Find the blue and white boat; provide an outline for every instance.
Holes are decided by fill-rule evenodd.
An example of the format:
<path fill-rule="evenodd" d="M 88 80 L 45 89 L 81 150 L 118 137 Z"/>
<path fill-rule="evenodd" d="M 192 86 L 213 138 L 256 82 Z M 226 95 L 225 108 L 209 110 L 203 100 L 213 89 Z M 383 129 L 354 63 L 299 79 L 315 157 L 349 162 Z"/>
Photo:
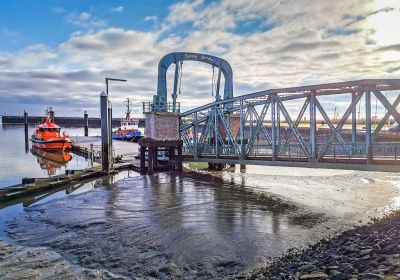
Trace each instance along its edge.
<path fill-rule="evenodd" d="M 113 131 L 112 138 L 118 140 L 122 140 L 134 142 L 138 142 L 138 141 L 145 136 L 142 133 L 139 129 L 139 120 L 137 119 L 132 119 L 128 118 L 130 119 L 125 119 L 121 120 L 121 124 L 118 128 Z"/>

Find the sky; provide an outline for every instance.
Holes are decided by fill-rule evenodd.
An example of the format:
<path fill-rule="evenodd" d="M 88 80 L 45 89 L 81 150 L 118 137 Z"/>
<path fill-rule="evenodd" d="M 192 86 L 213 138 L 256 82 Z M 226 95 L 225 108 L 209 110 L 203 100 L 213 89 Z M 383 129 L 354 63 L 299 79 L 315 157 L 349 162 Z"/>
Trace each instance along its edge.
<path fill-rule="evenodd" d="M 109 77 L 128 79 L 127 83 L 110 82 L 110 98 L 113 104 L 114 116 L 124 116 L 123 102 L 128 96 L 134 103 L 134 115 L 141 115 L 141 102 L 151 100 L 157 89 L 157 64 L 165 54 L 176 51 L 199 52 L 222 57 L 230 63 L 233 69 L 234 96 L 274 88 L 371 78 L 400 78 L 400 0 L 337 0 L 333 1 L 313 0 L 223 0 L 219 1 L 199 0 L 190 1 L 140 0 L 130 1 L 18 0 L 12 1 L 0 0 L 0 114 L 21 114 L 25 108 L 32 115 L 42 114 L 47 106 L 53 106 L 58 116 L 81 116 L 85 110 L 92 116 L 99 116 L 99 94 L 105 89 L 104 78 Z M 198 62 L 185 62 L 183 68 L 180 100 L 183 111 L 212 101 L 212 67 Z M 168 87 L 171 94 L 174 70 L 171 66 L 168 75 Z M 337 104 L 339 112 L 346 107 Z"/>

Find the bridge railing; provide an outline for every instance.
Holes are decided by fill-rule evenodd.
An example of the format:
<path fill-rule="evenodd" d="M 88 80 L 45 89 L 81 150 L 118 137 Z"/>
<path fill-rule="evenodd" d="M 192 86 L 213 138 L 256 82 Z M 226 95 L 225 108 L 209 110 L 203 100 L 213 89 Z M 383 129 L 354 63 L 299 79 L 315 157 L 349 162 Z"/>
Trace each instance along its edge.
<path fill-rule="evenodd" d="M 237 153 L 235 145 L 226 145 L 219 147 L 209 144 L 199 144 L 197 147 L 197 152 L 186 145 L 184 145 L 183 154 L 193 156 L 198 156 L 199 154 L 204 157 L 226 158 L 228 157 L 241 158 L 241 153 Z M 329 158 L 366 159 L 367 153 L 365 143 L 357 143 L 356 145 L 348 144 L 344 146 L 341 144 L 332 144 L 325 154 L 324 158 Z M 385 159 L 389 158 L 393 160 L 400 160 L 400 143 L 386 142 L 372 144 L 372 155 L 373 159 Z M 290 145 L 277 145 L 278 154 L 277 155 L 277 159 L 307 159 L 307 157 L 300 145 L 294 144 Z M 271 145 L 267 144 L 261 144 L 257 145 L 253 145 L 244 158 L 271 158 L 273 155 L 273 150 Z M 243 145 L 244 150 L 248 149 L 250 145 Z M 320 151 L 323 147 L 323 145 L 316 145 Z M 350 149 L 351 153 L 347 153 Z"/>

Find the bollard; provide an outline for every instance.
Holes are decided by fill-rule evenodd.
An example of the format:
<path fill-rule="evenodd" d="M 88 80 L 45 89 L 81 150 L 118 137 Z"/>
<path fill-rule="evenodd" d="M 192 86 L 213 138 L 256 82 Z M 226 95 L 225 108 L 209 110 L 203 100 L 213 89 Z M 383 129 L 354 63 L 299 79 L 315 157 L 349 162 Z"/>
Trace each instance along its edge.
<path fill-rule="evenodd" d="M 108 107 L 108 128 L 109 146 L 109 156 L 110 166 L 112 167 L 114 161 L 112 145 L 112 104 L 109 100 Z"/>
<path fill-rule="evenodd" d="M 25 140 L 25 151 L 27 152 L 29 150 L 28 129 L 28 114 L 26 110 L 24 110 L 24 124 Z"/>
<path fill-rule="evenodd" d="M 102 150 L 102 168 L 104 172 L 108 172 L 109 170 L 109 134 L 108 136 L 109 131 L 108 124 L 109 126 L 108 115 L 108 97 L 107 95 L 103 90 L 100 95 L 100 100 L 101 122 L 101 128 Z"/>
<path fill-rule="evenodd" d="M 84 111 L 84 136 L 86 136 L 87 138 L 88 134 L 88 115 L 87 111 Z"/>

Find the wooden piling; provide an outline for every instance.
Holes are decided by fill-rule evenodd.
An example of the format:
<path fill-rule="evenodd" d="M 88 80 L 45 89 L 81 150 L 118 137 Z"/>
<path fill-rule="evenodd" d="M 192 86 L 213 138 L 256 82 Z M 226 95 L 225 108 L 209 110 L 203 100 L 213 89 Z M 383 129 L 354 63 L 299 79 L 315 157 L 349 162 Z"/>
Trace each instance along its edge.
<path fill-rule="evenodd" d="M 88 115 L 87 111 L 84 111 L 84 136 L 86 136 L 87 138 L 88 134 Z"/>
<path fill-rule="evenodd" d="M 26 110 L 24 110 L 24 124 L 25 140 L 25 150 L 28 151 L 29 149 L 29 144 L 28 127 L 28 114 Z"/>
<path fill-rule="evenodd" d="M 109 131 L 108 124 L 109 126 L 108 115 L 108 98 L 107 94 L 103 91 L 100 95 L 100 100 L 101 122 L 101 127 L 102 149 L 102 168 L 103 172 L 108 172 L 109 170 L 109 137 L 108 135 Z"/>

